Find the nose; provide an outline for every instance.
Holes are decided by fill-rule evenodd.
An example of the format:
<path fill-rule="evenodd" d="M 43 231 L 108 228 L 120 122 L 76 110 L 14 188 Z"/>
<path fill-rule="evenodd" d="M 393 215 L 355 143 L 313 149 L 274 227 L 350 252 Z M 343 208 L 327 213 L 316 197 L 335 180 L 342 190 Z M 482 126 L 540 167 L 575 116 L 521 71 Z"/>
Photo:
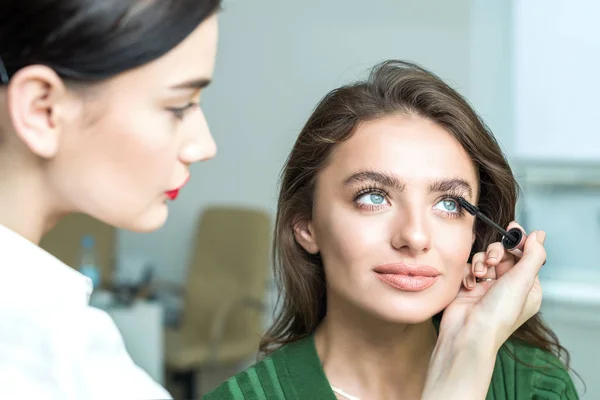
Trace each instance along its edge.
<path fill-rule="evenodd" d="M 215 157 L 217 151 L 217 147 L 211 133 L 207 122 L 203 112 L 200 109 L 200 123 L 190 127 L 190 132 L 182 146 L 179 157 L 182 163 L 189 164 L 209 160 Z"/>
<path fill-rule="evenodd" d="M 394 220 L 394 228 L 391 243 L 394 249 L 399 250 L 403 250 L 412 253 L 420 253 L 428 251 L 431 245 L 431 235 L 428 228 L 426 215 L 417 207 L 413 205 L 407 205 L 399 210 L 400 216 Z"/>

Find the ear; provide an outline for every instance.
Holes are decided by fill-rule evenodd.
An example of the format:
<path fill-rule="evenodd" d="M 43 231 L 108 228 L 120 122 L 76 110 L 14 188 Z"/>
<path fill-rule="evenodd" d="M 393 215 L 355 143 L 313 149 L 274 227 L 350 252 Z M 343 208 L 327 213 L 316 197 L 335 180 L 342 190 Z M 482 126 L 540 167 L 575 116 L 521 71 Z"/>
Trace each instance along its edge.
<path fill-rule="evenodd" d="M 306 218 L 299 218 L 294 221 L 293 226 L 294 232 L 294 236 L 296 240 L 305 250 L 311 254 L 316 254 L 320 251 L 317 243 L 313 226 L 312 221 Z"/>
<path fill-rule="evenodd" d="M 36 155 L 43 158 L 52 158 L 58 150 L 60 135 L 59 110 L 65 107 L 61 102 L 65 99 L 67 90 L 61 78 L 50 68 L 38 64 L 21 69 L 12 77 L 7 90 L 7 101 L 9 113 L 17 135 L 30 150 Z"/>
<path fill-rule="evenodd" d="M 462 284 L 467 290 L 471 290 L 475 288 L 476 286 L 476 278 L 472 271 L 472 264 L 470 263 L 466 263 L 466 264 L 463 271 L 463 275 Z"/>

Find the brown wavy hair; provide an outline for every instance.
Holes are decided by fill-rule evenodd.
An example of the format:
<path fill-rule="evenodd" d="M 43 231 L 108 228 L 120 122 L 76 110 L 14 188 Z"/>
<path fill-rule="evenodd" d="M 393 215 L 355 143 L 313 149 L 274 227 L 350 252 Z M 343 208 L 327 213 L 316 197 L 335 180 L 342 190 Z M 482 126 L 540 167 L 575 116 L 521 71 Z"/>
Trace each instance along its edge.
<path fill-rule="evenodd" d="M 388 116 L 401 114 L 418 116 L 437 123 L 452 135 L 469 154 L 479 176 L 479 208 L 503 227 L 515 219 L 515 210 L 519 188 L 508 162 L 492 133 L 463 97 L 434 74 L 410 62 L 391 60 L 375 66 L 366 80 L 333 90 L 321 100 L 300 133 L 282 172 L 273 245 L 273 263 L 280 294 L 275 320 L 261 340 L 260 349 L 263 354 L 267 354 L 284 345 L 301 339 L 313 333 L 325 316 L 327 304 L 324 269 L 319 255 L 311 255 L 296 242 L 293 232 L 293 223 L 299 218 L 311 218 L 314 204 L 315 183 L 319 171 L 325 166 L 334 147 L 351 137 L 360 123 Z M 569 355 L 552 330 L 545 325 L 538 313 L 518 329 L 511 337 L 554 354 L 569 366 Z M 476 239 L 472 247 L 469 262 L 475 253 L 482 251 L 490 244 L 500 240 L 499 233 L 477 220 L 475 224 Z"/>

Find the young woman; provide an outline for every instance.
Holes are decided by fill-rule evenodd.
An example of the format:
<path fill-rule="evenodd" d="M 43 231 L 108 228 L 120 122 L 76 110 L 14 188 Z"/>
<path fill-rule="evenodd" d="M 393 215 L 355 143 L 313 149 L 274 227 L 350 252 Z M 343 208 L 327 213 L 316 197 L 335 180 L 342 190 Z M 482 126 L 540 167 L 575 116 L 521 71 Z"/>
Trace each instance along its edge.
<path fill-rule="evenodd" d="M 217 42 L 217 0 L 142 1 L 136 0 L 9 0 L 4 2 L 0 16 L 0 228 L 0 397 L 10 399 L 165 399 L 171 396 L 133 363 L 112 320 L 99 310 L 87 306 L 91 289 L 85 278 L 36 246 L 40 239 L 62 215 L 80 211 L 119 228 L 148 232 L 161 227 L 167 218 L 170 201 L 189 177 L 189 165 L 214 157 L 216 149 L 198 102 L 202 89 L 212 78 Z"/>
<path fill-rule="evenodd" d="M 502 226 L 521 228 L 513 221 L 518 188 L 510 168 L 494 138 L 465 100 L 436 76 L 418 66 L 399 61 L 389 61 L 375 67 L 368 80 L 334 90 L 321 101 L 300 134 L 284 168 L 278 204 L 274 245 L 276 270 L 280 279 L 283 301 L 278 317 L 263 339 L 261 350 L 268 355 L 263 361 L 229 380 L 206 397 L 210 399 L 419 399 L 574 399 L 578 398 L 566 367 L 559 358 L 564 350 L 550 329 L 535 315 L 542 297 L 537 272 L 545 260 L 544 232 L 533 232 L 526 239 L 521 259 L 504 250 L 495 231 L 465 212 L 456 199 L 463 197 Z M 466 360 L 460 375 L 451 365 L 437 362 L 448 341 L 475 349 Z M 435 370 L 455 386 L 432 385 Z"/>

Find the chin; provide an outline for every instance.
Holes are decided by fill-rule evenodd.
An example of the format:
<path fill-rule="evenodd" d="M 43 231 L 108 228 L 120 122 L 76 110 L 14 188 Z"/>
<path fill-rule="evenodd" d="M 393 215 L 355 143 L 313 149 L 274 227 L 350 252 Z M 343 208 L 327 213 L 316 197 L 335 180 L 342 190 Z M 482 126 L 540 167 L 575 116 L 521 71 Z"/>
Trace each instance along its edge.
<path fill-rule="evenodd" d="M 414 325 L 423 323 L 432 319 L 437 313 L 432 314 L 423 312 L 424 313 L 414 313 L 406 312 L 399 315 L 391 315 L 387 314 L 381 315 L 382 319 L 390 323 L 397 324 L 403 324 Z"/>
<path fill-rule="evenodd" d="M 112 224 L 118 228 L 138 233 L 149 233 L 157 230 L 162 227 L 166 223 L 168 216 L 168 208 L 166 204 L 160 204 L 162 205 L 156 206 L 151 209 L 139 214 L 132 218 L 122 218 L 120 222 Z"/>
<path fill-rule="evenodd" d="M 405 301 L 400 301 L 383 309 L 379 306 L 376 311 L 380 318 L 388 322 L 398 324 L 420 324 L 430 320 L 446 307 L 438 301 L 424 300 L 421 301 L 409 299 L 405 299 Z"/>

